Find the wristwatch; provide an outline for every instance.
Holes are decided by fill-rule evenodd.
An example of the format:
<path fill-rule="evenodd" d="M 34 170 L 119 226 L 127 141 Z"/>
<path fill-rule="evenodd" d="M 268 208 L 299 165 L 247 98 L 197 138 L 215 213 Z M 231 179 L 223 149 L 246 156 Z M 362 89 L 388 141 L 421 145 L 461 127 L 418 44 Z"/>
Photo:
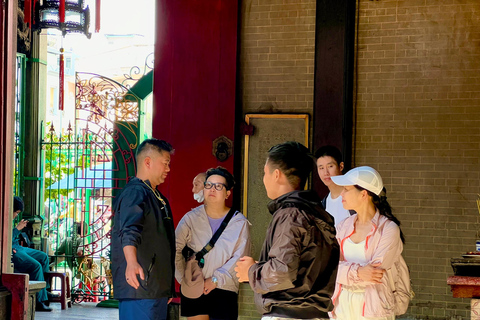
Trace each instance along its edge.
<path fill-rule="evenodd" d="M 218 283 L 218 279 L 214 276 L 212 276 L 211 281 L 216 287 Z"/>

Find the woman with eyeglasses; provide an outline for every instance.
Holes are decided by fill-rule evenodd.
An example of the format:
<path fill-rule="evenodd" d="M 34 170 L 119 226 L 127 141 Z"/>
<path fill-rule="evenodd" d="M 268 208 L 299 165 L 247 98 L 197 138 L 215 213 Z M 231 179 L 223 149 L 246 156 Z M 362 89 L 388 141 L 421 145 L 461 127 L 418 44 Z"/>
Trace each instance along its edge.
<path fill-rule="evenodd" d="M 184 280 L 186 261 L 185 252 L 190 250 L 198 259 L 198 253 L 202 251 L 210 241 L 218 229 L 224 228 L 220 236 L 213 246 L 199 261 L 204 280 L 202 294 L 197 298 L 188 298 L 182 292 L 181 299 L 181 315 L 191 320 L 226 319 L 238 319 L 238 297 L 239 283 L 234 270 L 237 261 L 242 257 L 250 253 L 250 243 L 249 230 L 250 224 L 243 214 L 228 207 L 225 202 L 231 195 L 235 183 L 233 177 L 224 167 L 210 168 L 206 173 L 206 179 L 204 185 L 204 205 L 194 208 L 183 217 L 176 228 L 176 268 L 175 277 L 180 284 Z M 226 222 L 226 226 L 221 226 Z"/>

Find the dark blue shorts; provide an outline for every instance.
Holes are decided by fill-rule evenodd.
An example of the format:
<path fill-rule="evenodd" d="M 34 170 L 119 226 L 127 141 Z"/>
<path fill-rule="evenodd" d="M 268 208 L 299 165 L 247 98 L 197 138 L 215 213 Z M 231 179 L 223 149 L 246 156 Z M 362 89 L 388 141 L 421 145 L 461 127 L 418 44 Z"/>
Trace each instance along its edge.
<path fill-rule="evenodd" d="M 168 298 L 164 298 L 160 299 L 123 299 L 119 300 L 119 319 L 122 320 L 140 319 L 151 320 L 166 320 L 167 314 Z"/>

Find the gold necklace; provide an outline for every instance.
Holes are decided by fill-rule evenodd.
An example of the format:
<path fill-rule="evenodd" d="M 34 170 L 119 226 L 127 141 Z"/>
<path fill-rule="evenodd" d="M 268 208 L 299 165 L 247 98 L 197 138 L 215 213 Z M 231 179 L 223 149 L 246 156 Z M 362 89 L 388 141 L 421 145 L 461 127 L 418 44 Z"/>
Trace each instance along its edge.
<path fill-rule="evenodd" d="M 157 199 L 158 199 L 165 207 L 166 203 L 161 197 L 159 193 L 156 189 L 153 188 L 148 184 L 144 181 L 143 182 L 154 194 Z"/>

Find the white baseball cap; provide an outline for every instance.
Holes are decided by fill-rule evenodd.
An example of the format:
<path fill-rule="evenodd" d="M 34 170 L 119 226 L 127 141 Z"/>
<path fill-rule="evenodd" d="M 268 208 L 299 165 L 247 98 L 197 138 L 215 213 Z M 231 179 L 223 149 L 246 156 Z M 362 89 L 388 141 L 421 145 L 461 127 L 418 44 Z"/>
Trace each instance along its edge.
<path fill-rule="evenodd" d="M 352 169 L 343 175 L 333 176 L 331 178 L 334 183 L 340 186 L 344 186 L 357 185 L 367 190 L 372 192 L 379 196 L 383 188 L 383 182 L 381 177 L 379 173 L 374 169 L 370 167 L 366 166 L 363 166 Z"/>

